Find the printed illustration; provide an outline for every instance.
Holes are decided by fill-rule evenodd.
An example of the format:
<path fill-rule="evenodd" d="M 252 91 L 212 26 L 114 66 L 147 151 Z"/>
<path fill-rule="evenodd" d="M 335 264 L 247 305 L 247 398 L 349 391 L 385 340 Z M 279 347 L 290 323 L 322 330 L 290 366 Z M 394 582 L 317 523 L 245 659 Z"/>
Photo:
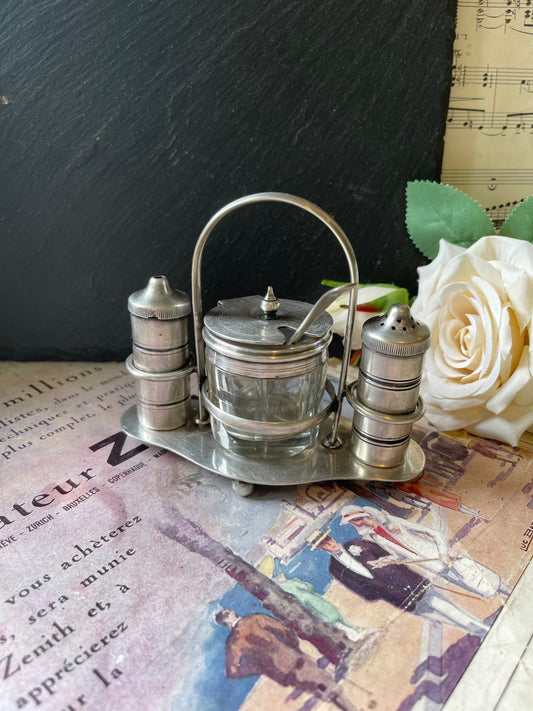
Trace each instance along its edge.
<path fill-rule="evenodd" d="M 0 401 L 1 473 L 0 506 L 0 711 L 97 708 L 102 711 L 146 707 L 160 711 L 334 711 L 338 710 L 446 711 L 446 701 L 475 657 L 531 559 L 533 535 L 531 453 L 461 433 L 437 433 L 426 421 L 419 422 L 414 435 L 426 453 L 427 465 L 421 480 L 399 485 L 342 481 L 281 488 L 260 486 L 248 499 L 234 495 L 230 480 L 209 473 L 169 453 L 131 439 L 116 427 L 121 412 L 132 403 L 135 388 L 119 364 L 16 364 Z"/>
<path fill-rule="evenodd" d="M 299 639 L 314 643 L 314 662 L 305 659 L 306 673 L 317 668 L 327 673 L 323 688 L 333 706 L 346 708 L 347 698 L 357 709 L 379 704 L 380 692 L 360 682 L 358 672 L 379 664 L 380 648 L 387 649 L 396 626 L 408 618 L 417 629 L 416 663 L 408 680 L 411 692 L 396 696 L 393 708 L 403 711 L 424 697 L 442 704 L 479 646 L 511 591 L 511 585 L 500 574 L 469 553 L 466 543 L 474 524 L 491 524 L 488 516 L 461 501 L 460 494 L 432 484 L 431 467 L 429 476 L 409 485 L 386 485 L 324 484 L 298 487 L 294 497 L 281 500 L 285 511 L 249 554 L 256 567 L 209 539 L 204 530 L 175 510 L 169 515 L 178 525 L 164 530 L 167 535 L 210 560 L 240 583 L 221 598 L 213 601 L 215 621 L 230 629 L 251 629 L 271 622 L 271 629 L 290 629 L 294 630 L 290 659 L 300 654 Z M 324 697 L 316 688 L 296 681 L 289 660 L 284 673 L 271 659 L 263 665 L 245 662 L 235 666 L 234 636 L 223 637 L 215 630 L 206 645 L 218 644 L 226 663 L 217 680 L 250 679 L 229 708 L 253 708 L 257 690 L 264 688 L 265 677 L 279 686 L 294 686 L 293 694 L 283 696 L 285 704 L 299 699 L 295 708 L 308 709 Z M 449 471 L 455 468 L 454 484 L 469 472 L 465 461 L 473 456 L 463 443 L 429 432 L 427 451 Z M 334 627 L 352 649 L 343 655 L 327 653 L 325 639 Z M 263 652 L 277 655 L 276 645 L 271 648 L 263 631 L 257 641 Z M 305 632 L 301 606 L 313 617 L 313 636 Z M 448 531 L 447 514 L 455 516 L 454 528 Z M 331 680 L 343 685 L 343 695 L 337 694 Z M 252 660 L 257 650 L 242 643 Z M 196 687 L 206 694 L 206 683 L 199 679 Z M 330 637 L 330 644 L 338 644 L 338 636 Z M 472 527 L 465 529 L 465 518 Z"/>

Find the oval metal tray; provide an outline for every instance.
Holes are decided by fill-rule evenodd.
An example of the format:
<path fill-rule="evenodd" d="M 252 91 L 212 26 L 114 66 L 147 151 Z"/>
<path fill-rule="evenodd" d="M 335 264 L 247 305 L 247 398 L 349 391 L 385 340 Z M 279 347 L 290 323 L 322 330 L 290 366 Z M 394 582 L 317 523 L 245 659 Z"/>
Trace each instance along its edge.
<path fill-rule="evenodd" d="M 319 436 L 314 446 L 302 453 L 291 457 L 267 460 L 253 459 L 233 454 L 219 445 L 212 436 L 210 427 L 199 427 L 192 422 L 178 429 L 169 431 L 155 431 L 143 427 L 138 420 L 136 406 L 131 406 L 121 417 L 121 426 L 125 433 L 148 444 L 166 449 L 183 457 L 201 467 L 236 481 L 254 485 L 285 486 L 331 480 L 354 480 L 363 481 L 402 482 L 417 478 L 424 472 L 425 456 L 420 446 L 411 438 L 404 462 L 401 466 L 384 468 L 368 466 L 355 458 L 349 448 L 350 428 L 341 422 L 340 435 L 344 442 L 343 446 L 337 449 L 327 449 L 321 445 L 321 439 L 330 432 L 329 419 L 322 423 Z"/>

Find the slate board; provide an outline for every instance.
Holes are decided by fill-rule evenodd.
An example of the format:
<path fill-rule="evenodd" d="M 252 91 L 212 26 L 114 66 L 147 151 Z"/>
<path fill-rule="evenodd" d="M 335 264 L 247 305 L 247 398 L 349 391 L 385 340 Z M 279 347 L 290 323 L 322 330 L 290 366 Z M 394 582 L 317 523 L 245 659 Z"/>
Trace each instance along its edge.
<path fill-rule="evenodd" d="M 406 181 L 413 179 L 439 179 L 453 40 L 454 3 L 423 0 L 367 2 L 220 0 L 136 0 L 114 3 L 44 0 L 28 3 L 4 0 L 0 8 L 0 124 L 2 128 L 2 158 L 0 164 L 0 290 L 7 326 L 0 332 L 0 357 L 20 359 L 123 359 L 131 349 L 126 299 L 154 274 L 167 274 L 174 286 L 190 293 L 190 262 L 196 238 L 212 214 L 224 204 L 245 194 L 271 190 L 289 192 L 311 200 L 334 216 L 354 244 L 362 281 L 394 281 L 416 293 L 416 266 L 426 261 L 410 243 L 404 225 Z M 322 293 L 321 278 L 344 279 L 348 276 L 343 255 L 326 229 L 310 216 L 290 206 L 264 205 L 245 208 L 222 222 L 209 241 L 204 258 L 204 305 L 213 306 L 217 299 L 260 293 L 271 283 L 280 297 L 313 301 Z"/>

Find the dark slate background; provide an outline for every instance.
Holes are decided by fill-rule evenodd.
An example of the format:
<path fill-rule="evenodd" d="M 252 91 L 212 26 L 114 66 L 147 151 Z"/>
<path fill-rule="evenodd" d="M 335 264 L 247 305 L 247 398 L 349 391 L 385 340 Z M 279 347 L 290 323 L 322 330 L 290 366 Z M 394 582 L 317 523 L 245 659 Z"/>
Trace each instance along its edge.
<path fill-rule="evenodd" d="M 115 3 L 98 0 L 3 0 L 0 6 L 0 241 L 0 295 L 4 326 L 0 331 L 0 358 L 122 359 L 131 350 L 126 302 L 129 293 L 143 287 L 151 274 L 167 274 L 174 286 L 190 293 L 190 262 L 196 238 L 211 215 L 225 203 L 248 193 L 270 190 L 290 192 L 315 202 L 334 216 L 354 244 L 362 281 L 394 281 L 416 292 L 416 267 L 425 261 L 408 239 L 404 224 L 406 181 L 413 179 L 439 179 L 453 37 L 454 1 L 295 0 L 124 0 Z M 278 296 L 313 301 L 322 293 L 321 278 L 344 279 L 348 276 L 343 254 L 331 234 L 314 218 L 292 206 L 263 205 L 244 208 L 225 219 L 209 239 L 204 258 L 204 306 L 212 307 L 218 298 L 260 293 L 272 282 Z"/>

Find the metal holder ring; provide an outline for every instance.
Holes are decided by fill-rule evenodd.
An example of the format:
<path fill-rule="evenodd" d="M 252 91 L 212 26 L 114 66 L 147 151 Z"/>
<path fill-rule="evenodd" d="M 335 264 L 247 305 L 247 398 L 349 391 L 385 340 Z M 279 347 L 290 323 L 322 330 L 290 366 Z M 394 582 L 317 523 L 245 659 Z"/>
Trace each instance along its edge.
<path fill-rule="evenodd" d="M 303 420 L 283 422 L 274 422 L 251 420 L 227 413 L 214 404 L 209 396 L 207 380 L 203 385 L 201 391 L 202 400 L 209 414 L 223 425 L 233 430 L 238 430 L 240 438 L 244 440 L 254 440 L 259 436 L 265 441 L 279 441 L 303 433 L 317 426 L 336 409 L 338 402 L 333 385 L 330 381 L 326 380 L 325 390 L 331 399 L 327 406 L 316 414 Z"/>
<path fill-rule="evenodd" d="M 418 397 L 416 407 L 412 412 L 395 414 L 393 413 L 389 414 L 374 410 L 364 405 L 359 401 L 354 393 L 357 383 L 357 379 L 348 386 L 346 393 L 346 399 L 353 409 L 359 414 L 370 417 L 385 424 L 395 425 L 413 423 L 417 421 L 424 415 L 425 409 L 424 401 L 421 396 Z"/>

